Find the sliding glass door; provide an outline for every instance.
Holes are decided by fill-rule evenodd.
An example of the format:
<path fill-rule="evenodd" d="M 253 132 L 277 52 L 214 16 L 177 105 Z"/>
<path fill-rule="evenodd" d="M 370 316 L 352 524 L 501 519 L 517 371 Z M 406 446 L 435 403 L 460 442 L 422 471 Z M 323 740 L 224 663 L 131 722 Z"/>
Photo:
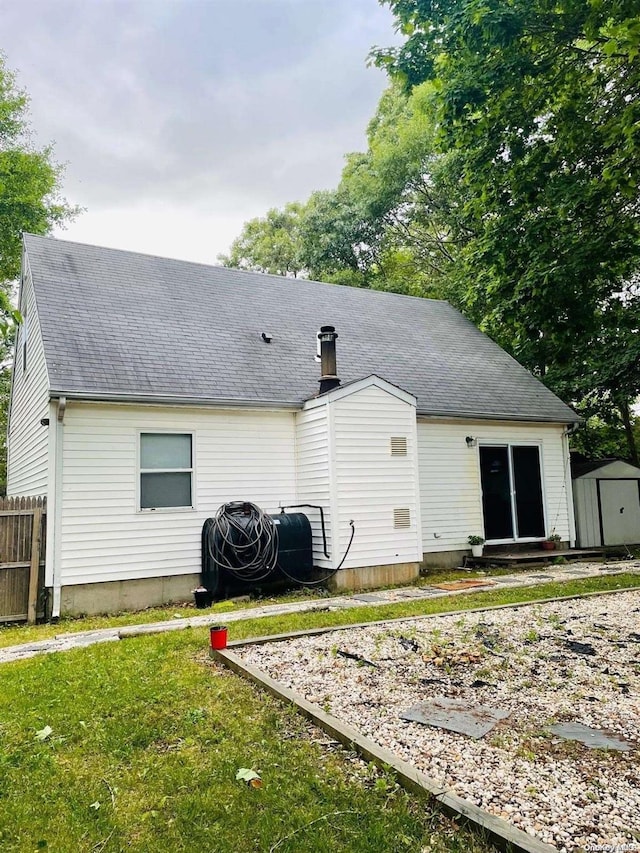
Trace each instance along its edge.
<path fill-rule="evenodd" d="M 502 540 L 544 537 L 545 529 L 539 447 L 527 445 L 484 445 L 479 447 L 485 539 L 490 540 Z"/>

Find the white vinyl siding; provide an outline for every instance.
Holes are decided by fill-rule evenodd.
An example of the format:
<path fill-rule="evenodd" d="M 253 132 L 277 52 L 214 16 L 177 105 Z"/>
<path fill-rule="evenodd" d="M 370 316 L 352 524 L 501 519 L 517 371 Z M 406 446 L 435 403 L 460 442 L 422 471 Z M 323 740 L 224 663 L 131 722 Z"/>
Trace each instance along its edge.
<path fill-rule="evenodd" d="M 468 535 L 484 535 L 479 460 L 479 446 L 483 444 L 534 444 L 540 447 L 544 507 L 548 533 L 554 530 L 564 540 L 570 540 L 569 504 L 571 487 L 562 425 L 528 424 L 480 421 L 444 421 L 424 419 L 418 421 L 418 431 L 423 549 L 425 553 L 468 549 Z M 468 447 L 465 438 L 470 435 L 478 441 L 475 447 Z"/>
<path fill-rule="evenodd" d="M 328 554 L 332 555 L 330 477 L 329 462 L 329 443 L 327 409 L 326 405 L 298 412 L 296 416 L 296 467 L 297 503 L 308 503 L 323 507 L 324 512 Z M 332 568 L 332 560 L 325 558 L 322 537 L 320 512 L 305 507 L 295 511 L 304 512 L 310 520 L 313 537 L 313 555 L 314 565 L 324 568 Z"/>
<path fill-rule="evenodd" d="M 197 573 L 201 568 L 200 538 L 203 521 L 214 514 L 222 503 L 243 500 L 254 502 L 267 512 L 277 512 L 280 505 L 295 503 L 295 464 L 294 413 L 203 409 L 68 402 L 65 417 L 63 440 L 63 475 L 61 509 L 60 576 L 62 585 Z M 157 430 L 194 434 L 193 484 L 196 512 L 165 509 L 160 513 L 138 512 L 138 434 Z"/>
<path fill-rule="evenodd" d="M 7 491 L 8 496 L 38 496 L 47 494 L 48 454 L 49 427 L 41 424 L 41 420 L 49 416 L 49 386 L 42 339 L 29 267 L 25 261 L 20 307 L 24 316 L 28 317 L 29 330 L 27 345 L 27 369 L 23 370 L 25 328 L 20 327 L 16 347 L 16 360 L 12 383 L 8 436 Z"/>
<path fill-rule="evenodd" d="M 376 386 L 369 386 L 329 403 L 335 471 L 334 485 L 337 502 L 335 541 L 337 548 L 337 558 L 341 559 L 349 540 L 350 533 L 349 520 L 354 519 L 356 531 L 351 549 L 343 568 L 421 561 L 418 502 L 416 421 L 415 406 Z M 391 437 L 407 437 L 407 455 L 393 456 L 390 452 Z M 396 509 L 403 509 L 403 518 L 410 517 L 409 527 L 396 527 Z"/>

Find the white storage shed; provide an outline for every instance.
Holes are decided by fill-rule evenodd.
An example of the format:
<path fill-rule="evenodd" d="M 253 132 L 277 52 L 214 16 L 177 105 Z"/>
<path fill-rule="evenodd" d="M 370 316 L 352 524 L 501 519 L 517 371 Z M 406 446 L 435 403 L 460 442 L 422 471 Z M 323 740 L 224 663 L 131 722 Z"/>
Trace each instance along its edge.
<path fill-rule="evenodd" d="M 588 462 L 576 465 L 573 470 L 573 488 L 578 548 L 623 545 L 635 545 L 640 543 L 640 469 L 623 461 L 614 459 L 597 462 Z"/>

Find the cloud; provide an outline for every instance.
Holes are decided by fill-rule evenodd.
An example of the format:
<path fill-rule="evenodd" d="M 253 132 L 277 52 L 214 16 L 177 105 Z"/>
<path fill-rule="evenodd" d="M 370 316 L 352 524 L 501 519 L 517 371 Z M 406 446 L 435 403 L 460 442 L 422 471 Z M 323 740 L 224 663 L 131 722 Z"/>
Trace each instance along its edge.
<path fill-rule="evenodd" d="M 312 190 L 336 184 L 345 152 L 364 146 L 365 129 L 386 80 L 379 70 L 364 67 L 370 46 L 394 42 L 391 15 L 371 0 L 197 0 L 26 0 L 0 11 L 0 27 L 9 64 L 32 97 L 32 122 L 42 144 L 54 139 L 57 159 L 67 163 L 65 190 L 67 198 L 88 208 L 84 218 L 102 216 L 102 229 L 118 209 L 129 218 L 143 205 L 171 216 L 173 210 L 239 221 L 289 200 L 305 198 Z"/>

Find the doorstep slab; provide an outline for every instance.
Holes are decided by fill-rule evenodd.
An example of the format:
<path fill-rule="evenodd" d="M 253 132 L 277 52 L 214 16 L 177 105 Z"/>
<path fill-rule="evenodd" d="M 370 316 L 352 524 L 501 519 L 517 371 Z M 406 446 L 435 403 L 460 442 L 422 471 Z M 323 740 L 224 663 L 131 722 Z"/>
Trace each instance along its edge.
<path fill-rule="evenodd" d="M 351 598 L 357 601 L 362 601 L 368 603 L 379 603 L 388 601 L 389 599 L 382 594 L 378 593 L 365 593 L 361 594 L 356 594 L 351 596 Z"/>

